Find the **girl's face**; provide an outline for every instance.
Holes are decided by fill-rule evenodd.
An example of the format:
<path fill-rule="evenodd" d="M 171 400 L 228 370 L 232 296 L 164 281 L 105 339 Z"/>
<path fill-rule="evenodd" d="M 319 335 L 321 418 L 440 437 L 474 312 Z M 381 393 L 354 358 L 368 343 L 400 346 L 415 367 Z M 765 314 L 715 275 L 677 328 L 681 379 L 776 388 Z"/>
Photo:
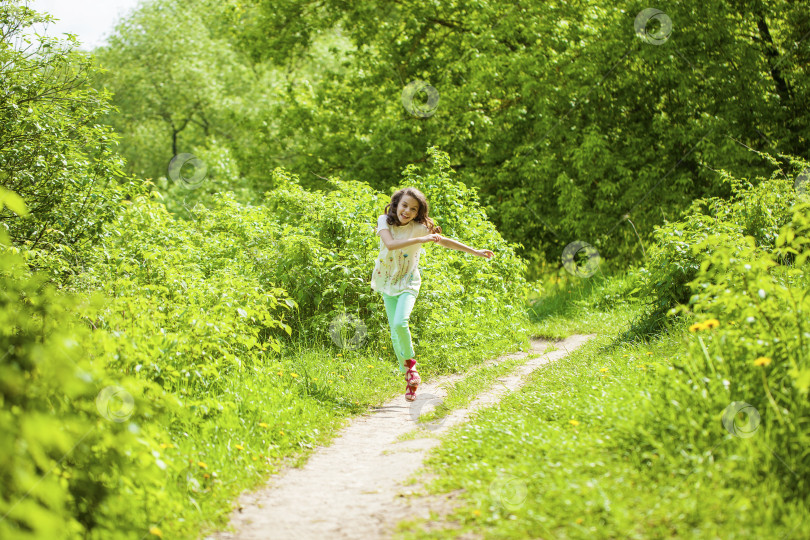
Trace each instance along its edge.
<path fill-rule="evenodd" d="M 419 204 L 415 198 L 409 195 L 403 195 L 399 202 L 397 209 L 397 215 L 399 220 L 402 225 L 405 225 L 415 218 L 418 212 Z"/>

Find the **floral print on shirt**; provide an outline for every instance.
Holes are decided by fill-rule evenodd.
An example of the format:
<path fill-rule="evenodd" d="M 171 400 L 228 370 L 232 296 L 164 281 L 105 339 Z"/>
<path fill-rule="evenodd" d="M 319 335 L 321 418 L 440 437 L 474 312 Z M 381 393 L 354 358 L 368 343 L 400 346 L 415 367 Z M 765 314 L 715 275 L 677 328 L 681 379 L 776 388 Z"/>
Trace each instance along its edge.
<path fill-rule="evenodd" d="M 401 249 L 388 250 L 380 238 L 380 252 L 376 259 L 371 281 L 372 290 L 393 296 L 407 291 L 417 295 L 421 285 L 421 277 L 418 266 L 422 245 L 417 243 Z M 389 229 L 393 239 L 398 240 L 422 236 L 430 233 L 425 225 L 412 221 L 403 226 L 387 225 L 386 214 L 378 217 L 377 234 L 384 228 Z"/>

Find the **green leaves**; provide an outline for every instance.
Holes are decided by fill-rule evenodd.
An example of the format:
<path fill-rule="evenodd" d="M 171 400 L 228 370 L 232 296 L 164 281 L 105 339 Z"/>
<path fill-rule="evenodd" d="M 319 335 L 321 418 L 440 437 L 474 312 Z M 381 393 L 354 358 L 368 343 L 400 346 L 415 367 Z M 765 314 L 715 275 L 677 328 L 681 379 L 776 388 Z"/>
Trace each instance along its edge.
<path fill-rule="evenodd" d="M 760 250 L 773 254 L 781 262 L 794 262 L 798 265 L 803 264 L 807 256 L 802 254 L 805 240 L 796 236 L 795 229 L 787 224 L 791 221 L 804 228 L 803 205 L 792 206 L 796 198 L 790 183 L 782 177 L 756 178 L 756 184 L 735 178 L 725 173 L 725 181 L 733 187 L 731 200 L 716 197 L 694 201 L 690 210 L 680 221 L 657 227 L 654 234 L 656 243 L 650 250 L 646 276 L 640 283 L 643 298 L 648 302 L 648 313 L 638 326 L 645 327 L 663 324 L 665 314 L 680 304 L 693 304 L 693 295 L 705 293 L 697 284 L 705 282 L 706 278 L 698 279 L 698 274 L 713 275 L 728 268 L 726 260 L 752 260 Z"/>
<path fill-rule="evenodd" d="M 1 211 L 5 205 L 7 207 L 18 215 L 23 217 L 29 214 L 28 210 L 22 198 L 14 192 L 0 186 L 0 209 Z"/>
<path fill-rule="evenodd" d="M 109 127 L 101 125 L 100 119 L 109 109 L 106 93 L 91 89 L 88 84 L 96 69 L 92 58 L 74 49 L 75 37 L 64 41 L 37 35 L 23 51 L 13 44 L 27 25 L 48 19 L 22 7 L 17 0 L 0 5 L 0 13 L 6 25 L 2 29 L 4 39 L 0 48 L 0 130 L 0 218 L 7 225 L 12 241 L 43 253 L 31 263 L 59 275 L 78 257 L 74 250 L 78 243 L 98 238 L 101 225 L 112 217 L 111 208 L 131 191 L 133 186 L 120 184 L 120 158 L 113 154 L 114 138 Z"/>

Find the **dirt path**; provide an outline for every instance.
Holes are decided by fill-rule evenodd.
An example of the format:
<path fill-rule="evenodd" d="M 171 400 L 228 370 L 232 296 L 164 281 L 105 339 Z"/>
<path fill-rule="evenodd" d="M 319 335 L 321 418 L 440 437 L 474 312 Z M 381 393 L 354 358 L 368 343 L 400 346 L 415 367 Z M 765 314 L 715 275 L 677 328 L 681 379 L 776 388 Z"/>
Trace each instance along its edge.
<path fill-rule="evenodd" d="M 271 478 L 267 485 L 252 493 L 243 493 L 237 501 L 242 510 L 233 512 L 230 522 L 236 533 L 222 531 L 210 536 L 205 540 L 258 539 L 358 539 L 389 538 L 397 522 L 408 517 L 428 517 L 430 509 L 440 512 L 452 504 L 452 497 L 441 500 L 417 498 L 412 502 L 406 496 L 416 488 L 405 485 L 406 480 L 419 469 L 428 450 L 442 441 L 435 436 L 464 421 L 476 410 L 497 403 L 505 394 L 521 387 L 529 373 L 568 354 L 593 336 L 575 335 L 554 344 L 558 350 L 542 354 L 551 343 L 543 340 L 532 340 L 532 348 L 528 353 L 520 352 L 494 359 L 487 363 L 539 354 L 518 367 L 509 375 L 496 379 L 500 382 L 481 394 L 467 407 L 453 411 L 445 417 L 427 426 L 427 436 L 397 443 L 399 436 L 416 428 L 415 420 L 441 402 L 446 393 L 441 386 L 459 380 L 463 375 L 446 376 L 420 385 L 415 402 L 409 403 L 399 396 L 355 420 L 341 431 L 330 446 L 317 450 L 303 467 L 288 469 Z"/>

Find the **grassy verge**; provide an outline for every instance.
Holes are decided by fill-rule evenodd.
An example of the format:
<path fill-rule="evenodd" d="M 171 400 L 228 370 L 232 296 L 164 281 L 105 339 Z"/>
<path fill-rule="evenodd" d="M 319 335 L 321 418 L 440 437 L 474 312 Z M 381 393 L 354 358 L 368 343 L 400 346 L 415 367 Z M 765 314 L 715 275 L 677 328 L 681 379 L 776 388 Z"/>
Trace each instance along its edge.
<path fill-rule="evenodd" d="M 491 386 L 497 378 L 509 374 L 516 368 L 537 355 L 530 355 L 520 358 L 513 358 L 483 366 L 475 367 L 469 370 L 463 378 L 447 386 L 447 396 L 430 411 L 419 417 L 419 423 L 425 423 L 434 422 L 454 410 L 465 406 L 471 402 L 483 389 Z"/>
<path fill-rule="evenodd" d="M 721 423 L 726 395 L 700 397 L 701 387 L 694 387 L 698 399 L 704 399 L 709 413 L 702 416 L 683 406 L 690 402 L 685 394 L 679 402 L 671 386 L 689 357 L 697 337 L 681 327 L 651 341 L 628 340 L 626 332 L 639 310 L 634 305 L 617 303 L 609 315 L 593 306 L 604 301 L 605 289 L 621 285 L 609 280 L 588 285 L 580 304 L 559 300 L 564 288 L 554 291 L 546 306 L 555 305 L 560 309 L 538 312 L 538 330 L 551 336 L 562 330 L 595 331 L 600 335 L 572 354 L 535 372 L 526 386 L 450 432 L 441 446 L 432 452 L 425 466 L 433 478 L 426 486 L 427 493 L 440 494 L 462 489 L 461 504 L 456 510 L 425 525 L 421 519 L 400 523 L 399 538 L 551 538 L 804 538 L 810 535 L 806 501 L 781 489 L 782 484 L 801 470 L 784 470 L 785 478 L 774 473 L 784 452 L 770 443 L 766 422 L 752 437 L 736 436 Z"/>
<path fill-rule="evenodd" d="M 530 299 L 529 314 L 535 325 L 533 330 L 535 335 L 557 340 L 565 338 L 572 334 L 611 333 L 615 328 L 629 323 L 628 317 L 636 317 L 636 312 L 628 309 L 632 298 L 627 298 L 625 279 L 609 279 L 600 272 L 588 279 L 569 279 L 564 276 L 554 276 L 550 278 L 542 296 Z"/>

